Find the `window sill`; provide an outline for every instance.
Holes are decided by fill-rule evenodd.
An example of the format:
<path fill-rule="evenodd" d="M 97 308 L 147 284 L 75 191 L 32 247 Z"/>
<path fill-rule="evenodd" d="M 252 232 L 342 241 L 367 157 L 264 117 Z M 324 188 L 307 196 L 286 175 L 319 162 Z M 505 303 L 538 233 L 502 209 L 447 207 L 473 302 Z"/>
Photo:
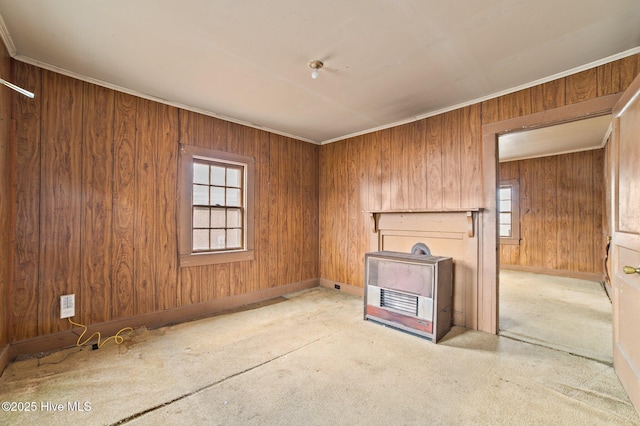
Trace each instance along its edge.
<path fill-rule="evenodd" d="M 520 239 L 518 238 L 501 238 L 500 237 L 499 242 L 501 245 L 519 245 L 520 243 Z"/>
<path fill-rule="evenodd" d="M 185 255 L 180 255 L 179 262 L 181 267 L 201 266 L 205 265 L 227 263 L 254 260 L 255 258 L 255 254 L 254 250 L 244 250 L 242 251 L 210 253 L 201 253 Z"/>

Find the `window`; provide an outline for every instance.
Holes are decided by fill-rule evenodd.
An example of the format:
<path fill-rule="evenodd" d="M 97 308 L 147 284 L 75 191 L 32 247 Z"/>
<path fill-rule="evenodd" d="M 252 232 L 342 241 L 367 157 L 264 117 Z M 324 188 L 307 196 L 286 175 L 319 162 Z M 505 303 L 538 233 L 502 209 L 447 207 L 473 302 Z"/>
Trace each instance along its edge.
<path fill-rule="evenodd" d="M 519 185 L 517 180 L 506 180 L 500 182 L 498 193 L 498 201 L 499 235 L 501 244 L 519 244 Z"/>
<path fill-rule="evenodd" d="M 253 158 L 225 152 L 184 145 L 181 150 L 180 166 L 179 223 L 180 266 L 190 266 L 248 260 L 253 259 L 253 176 L 254 162 Z"/>

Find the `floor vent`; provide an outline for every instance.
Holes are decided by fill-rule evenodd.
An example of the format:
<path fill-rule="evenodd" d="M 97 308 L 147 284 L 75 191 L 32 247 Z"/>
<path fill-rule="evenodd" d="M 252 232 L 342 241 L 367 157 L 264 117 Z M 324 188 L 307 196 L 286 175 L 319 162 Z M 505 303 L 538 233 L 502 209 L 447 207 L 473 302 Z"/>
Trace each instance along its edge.
<path fill-rule="evenodd" d="M 380 306 L 392 309 L 412 315 L 418 315 L 418 297 L 416 296 L 385 289 L 381 289 L 380 294 Z"/>

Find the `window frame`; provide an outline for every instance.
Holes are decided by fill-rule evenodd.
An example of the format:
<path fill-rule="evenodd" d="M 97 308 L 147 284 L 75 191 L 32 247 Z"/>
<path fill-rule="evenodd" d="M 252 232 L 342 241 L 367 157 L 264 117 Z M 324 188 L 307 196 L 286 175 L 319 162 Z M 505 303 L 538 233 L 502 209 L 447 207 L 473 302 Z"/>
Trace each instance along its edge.
<path fill-rule="evenodd" d="M 519 245 L 520 243 L 520 226 L 519 203 L 519 181 L 516 179 L 500 180 L 498 189 L 509 187 L 511 188 L 511 211 L 510 211 L 512 220 L 511 225 L 511 236 L 507 237 L 500 236 L 500 216 L 501 212 L 500 207 L 500 203 L 499 190 L 497 196 L 497 227 L 499 240 L 500 244 Z"/>
<path fill-rule="evenodd" d="M 255 218 L 254 213 L 255 159 L 248 156 L 189 145 L 181 145 L 179 165 L 178 212 L 178 254 L 180 267 L 184 267 L 254 260 L 255 256 L 254 247 L 255 234 L 254 229 Z M 244 247 L 240 249 L 235 249 L 211 251 L 194 251 L 192 242 L 193 232 L 193 164 L 195 160 L 239 166 L 243 167 L 243 203 L 245 212 L 242 232 L 244 236 Z"/>

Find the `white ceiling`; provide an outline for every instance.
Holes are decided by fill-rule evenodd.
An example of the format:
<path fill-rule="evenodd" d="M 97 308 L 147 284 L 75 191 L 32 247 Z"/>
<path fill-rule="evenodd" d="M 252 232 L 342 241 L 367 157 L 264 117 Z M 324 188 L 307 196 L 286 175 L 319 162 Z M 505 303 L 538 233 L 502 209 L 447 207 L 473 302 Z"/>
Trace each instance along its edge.
<path fill-rule="evenodd" d="M 640 51 L 640 0 L 329 0 L 315 1 L 293 0 L 0 0 L 0 15 L 4 21 L 1 35 L 14 58 L 82 79 L 171 104 L 313 142 L 322 143 L 424 117 L 564 75 Z M 311 79 L 307 63 L 316 58 L 326 63 L 317 80 Z"/>
<path fill-rule="evenodd" d="M 499 136 L 499 157 L 501 162 L 569 153 L 602 148 L 605 144 L 612 118 L 611 114 L 600 116 L 538 129 L 510 133 Z"/>

